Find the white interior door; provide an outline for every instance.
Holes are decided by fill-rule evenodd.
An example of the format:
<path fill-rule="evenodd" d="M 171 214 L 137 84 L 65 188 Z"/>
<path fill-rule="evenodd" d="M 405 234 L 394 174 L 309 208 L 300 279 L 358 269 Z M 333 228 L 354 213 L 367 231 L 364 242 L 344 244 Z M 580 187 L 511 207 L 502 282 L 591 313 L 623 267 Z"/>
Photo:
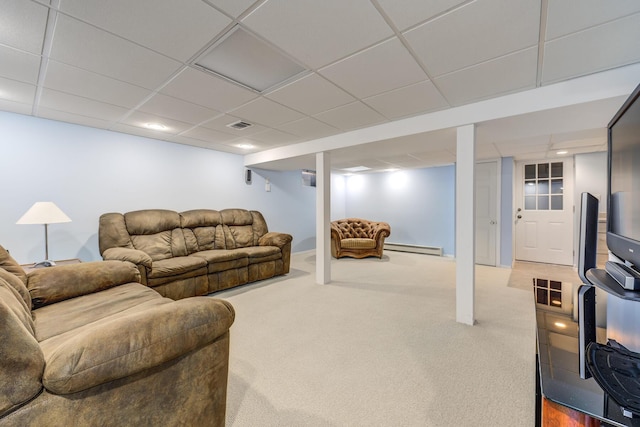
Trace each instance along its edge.
<path fill-rule="evenodd" d="M 515 226 L 515 258 L 519 260 L 566 265 L 573 265 L 573 160 L 569 158 L 555 161 L 544 160 L 519 162 L 516 169 Z"/>
<path fill-rule="evenodd" d="M 497 162 L 476 163 L 475 177 L 476 187 L 476 204 L 475 208 L 476 222 L 476 263 L 485 265 L 496 266 L 496 250 L 498 223 L 497 215 L 498 195 L 497 185 L 498 169 Z"/>

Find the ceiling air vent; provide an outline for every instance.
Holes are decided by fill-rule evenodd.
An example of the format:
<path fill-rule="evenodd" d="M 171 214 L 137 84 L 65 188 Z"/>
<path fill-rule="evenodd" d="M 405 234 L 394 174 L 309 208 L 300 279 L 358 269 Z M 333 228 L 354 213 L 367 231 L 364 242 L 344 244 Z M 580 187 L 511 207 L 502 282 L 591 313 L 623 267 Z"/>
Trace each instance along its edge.
<path fill-rule="evenodd" d="M 235 122 L 234 122 L 227 125 L 227 127 L 229 127 L 238 130 L 242 130 L 252 126 L 252 124 L 247 122 L 241 121 L 242 120 Z"/>

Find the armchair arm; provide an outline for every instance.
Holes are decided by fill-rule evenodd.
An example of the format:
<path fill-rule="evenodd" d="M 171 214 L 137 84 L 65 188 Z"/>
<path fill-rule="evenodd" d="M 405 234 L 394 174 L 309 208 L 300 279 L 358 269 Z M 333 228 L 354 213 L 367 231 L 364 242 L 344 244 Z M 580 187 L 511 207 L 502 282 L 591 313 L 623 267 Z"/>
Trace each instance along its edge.
<path fill-rule="evenodd" d="M 91 262 L 58 266 L 34 270 L 27 275 L 27 287 L 31 295 L 33 307 L 37 308 L 49 304 L 83 295 L 100 291 L 112 287 L 127 283 L 140 281 L 140 273 L 133 263 L 117 261 L 96 261 Z"/>
<path fill-rule="evenodd" d="M 46 389 L 56 394 L 69 394 L 88 389 L 92 387 L 139 373 L 175 359 L 212 342 L 227 333 L 234 320 L 235 313 L 232 306 L 226 301 L 205 297 L 193 297 L 152 307 L 86 328 L 62 343 L 58 342 L 53 344 L 48 348 L 45 340 L 42 344 L 46 362 L 43 377 L 43 383 Z"/>
<path fill-rule="evenodd" d="M 293 238 L 290 234 L 275 232 L 268 232 L 259 238 L 258 242 L 259 246 L 276 246 L 282 249 L 286 245 L 291 242 Z"/>
<path fill-rule="evenodd" d="M 118 247 L 114 247 L 105 250 L 102 255 L 104 260 L 113 260 L 128 261 L 133 263 L 137 265 L 142 265 L 148 268 L 152 268 L 152 260 L 150 256 L 146 253 L 140 250 L 127 248 Z"/>
<path fill-rule="evenodd" d="M 372 238 L 377 241 L 381 241 L 380 239 L 385 240 L 383 239 L 390 236 L 390 227 L 388 223 L 384 222 L 379 222 L 375 223 L 372 223 Z"/>
<path fill-rule="evenodd" d="M 334 240 L 334 238 L 337 242 L 343 238 L 343 234 L 336 222 L 332 222 L 330 223 L 330 227 L 331 239 Z"/>

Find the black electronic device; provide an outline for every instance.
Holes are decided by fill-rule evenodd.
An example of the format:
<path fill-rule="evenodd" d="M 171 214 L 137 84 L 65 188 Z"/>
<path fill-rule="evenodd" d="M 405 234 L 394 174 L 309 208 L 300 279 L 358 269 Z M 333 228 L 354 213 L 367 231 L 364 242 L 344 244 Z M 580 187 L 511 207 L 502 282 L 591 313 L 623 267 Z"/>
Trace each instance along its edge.
<path fill-rule="evenodd" d="M 640 267 L 640 84 L 608 124 L 608 195 L 607 246 L 614 255 L 624 262 Z"/>
<path fill-rule="evenodd" d="M 640 359 L 640 354 L 629 350 L 615 341 L 611 341 L 604 345 L 593 342 L 587 346 L 587 361 L 588 367 L 597 383 L 620 407 L 624 416 L 628 418 L 637 418 L 640 414 L 640 377 L 639 373 Z"/>
<path fill-rule="evenodd" d="M 579 374 L 583 380 L 591 377 L 586 362 L 586 349 L 589 343 L 596 341 L 595 300 L 596 296 L 594 287 L 590 285 L 586 275 L 587 271 L 596 267 L 597 245 L 597 236 L 599 201 L 596 197 L 589 193 L 585 192 L 581 194 L 579 235 L 578 268 L 578 273 L 584 285 L 579 288 L 578 295 L 579 350 Z"/>
<path fill-rule="evenodd" d="M 578 257 L 578 274 L 583 283 L 589 283 L 586 277 L 586 272 L 590 269 L 596 267 L 597 247 L 597 235 L 599 203 L 598 199 L 590 193 L 584 192 L 581 195 L 581 202 Z"/>
<path fill-rule="evenodd" d="M 595 296 L 595 287 L 588 285 L 581 285 L 578 291 L 578 307 L 579 329 L 579 349 L 578 356 L 579 366 L 578 366 L 580 378 L 587 379 L 591 377 L 590 371 L 587 366 L 587 348 L 589 344 L 596 342 Z"/>

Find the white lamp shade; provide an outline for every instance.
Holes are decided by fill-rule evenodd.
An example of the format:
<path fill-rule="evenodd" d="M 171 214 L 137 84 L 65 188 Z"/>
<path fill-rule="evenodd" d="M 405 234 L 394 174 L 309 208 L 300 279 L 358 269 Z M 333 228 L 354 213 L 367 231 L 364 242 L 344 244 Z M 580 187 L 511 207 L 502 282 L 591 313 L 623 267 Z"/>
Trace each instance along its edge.
<path fill-rule="evenodd" d="M 17 222 L 16 224 L 48 224 L 70 222 L 72 220 L 52 202 L 36 202 Z"/>

